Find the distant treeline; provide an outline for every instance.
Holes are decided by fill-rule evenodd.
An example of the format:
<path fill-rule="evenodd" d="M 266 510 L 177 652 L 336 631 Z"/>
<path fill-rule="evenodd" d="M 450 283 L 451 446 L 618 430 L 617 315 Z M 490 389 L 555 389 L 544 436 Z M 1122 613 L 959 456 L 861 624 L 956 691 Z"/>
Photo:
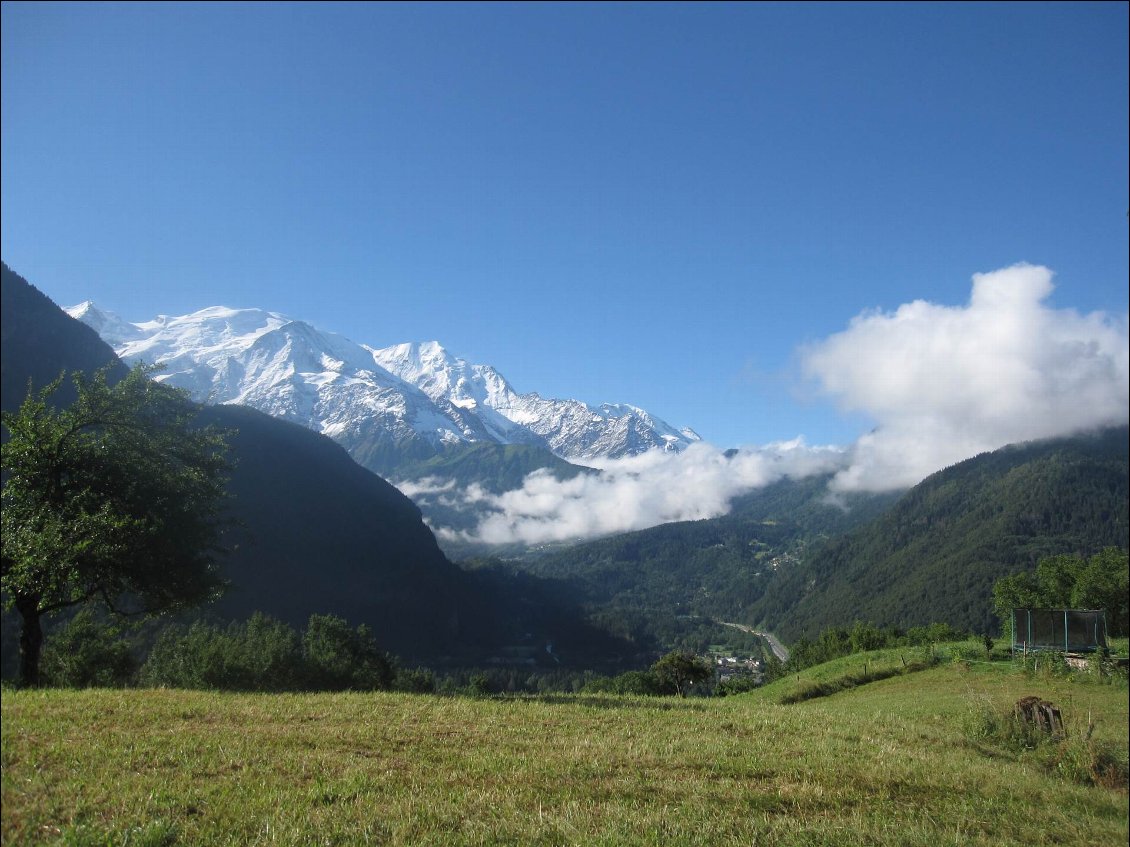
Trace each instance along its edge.
<path fill-rule="evenodd" d="M 688 650 L 672 651 L 649 666 L 609 676 L 589 671 L 510 666 L 432 669 L 407 667 L 380 649 L 367 626 L 351 627 L 344 619 L 330 615 L 312 615 L 303 631 L 258 612 L 246 621 L 222 624 L 201 621 L 166 624 L 148 632 L 122 628 L 116 620 L 87 607 L 48 637 L 43 659 L 43 683 L 55 687 L 159 687 L 250 692 L 339 691 L 397 691 L 475 696 L 501 694 L 600 693 L 653 696 L 697 694 L 722 696 L 748 690 L 763 681 L 760 675 L 746 674 L 715 681 L 712 663 Z M 852 628 L 830 628 L 814 641 L 798 641 L 787 664 L 767 657 L 764 678 L 770 679 L 847 654 L 893 646 L 918 645 L 966 639 L 970 635 L 941 623 L 902 632 L 857 622 Z"/>

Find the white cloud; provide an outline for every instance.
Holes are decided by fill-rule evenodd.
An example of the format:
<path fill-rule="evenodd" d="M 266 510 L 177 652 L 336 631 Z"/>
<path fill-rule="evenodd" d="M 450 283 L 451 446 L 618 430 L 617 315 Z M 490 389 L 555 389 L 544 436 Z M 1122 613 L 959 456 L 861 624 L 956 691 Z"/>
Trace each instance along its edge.
<path fill-rule="evenodd" d="M 529 544 L 578 539 L 641 529 L 667 522 L 711 518 L 726 514 L 733 497 L 785 477 L 825 473 L 844 466 L 844 452 L 841 448 L 808 447 L 799 439 L 729 455 L 707 444 L 694 444 L 681 454 L 652 451 L 637 456 L 601 463 L 601 474 L 583 474 L 568 480 L 558 480 L 544 470 L 529 475 L 521 488 L 498 495 L 485 494 L 480 488 L 468 494 L 470 500 L 490 510 L 473 531 L 462 538 L 494 544 L 519 542 Z"/>
<path fill-rule="evenodd" d="M 581 539 L 641 529 L 667 522 L 717 517 L 727 513 L 734 497 L 784 478 L 835 472 L 831 493 L 906 488 L 950 464 L 1011 443 L 1068 434 L 1130 419 L 1130 344 L 1126 318 L 1049 308 L 1044 302 L 1053 290 L 1051 271 L 1041 266 L 1019 265 L 974 277 L 970 303 L 955 307 L 914 300 L 891 313 L 867 312 L 853 319 L 846 330 L 800 350 L 804 372 L 846 409 L 867 413 L 877 425 L 849 448 L 806 446 L 801 438 L 729 454 L 701 442 L 678 454 L 653 451 L 632 458 L 602 462 L 599 473 L 561 481 L 544 471 L 527 476 L 521 488 L 496 495 L 475 484 L 464 490 L 435 479 L 399 486 L 409 495 L 439 497 L 440 504 L 484 514 L 473 533 L 438 528 L 442 537 L 491 543 L 541 543 Z"/>
<path fill-rule="evenodd" d="M 453 491 L 455 484 L 454 480 L 431 477 L 426 477 L 418 480 L 397 481 L 394 485 L 406 496 L 413 499 L 427 499 L 439 494 Z"/>
<path fill-rule="evenodd" d="M 804 370 L 846 409 L 864 411 L 878 424 L 854 446 L 851 462 L 833 481 L 833 490 L 880 490 L 913 485 L 932 472 L 979 453 L 1016 442 L 1068 434 L 1100 426 L 1124 423 L 1130 418 L 1130 352 L 1126 318 L 1053 309 L 1043 303 L 1053 290 L 1052 273 L 1045 267 L 1019 265 L 974 277 L 969 305 L 952 307 L 915 300 L 891 313 L 867 312 L 854 319 L 846 330 L 800 351 Z"/>

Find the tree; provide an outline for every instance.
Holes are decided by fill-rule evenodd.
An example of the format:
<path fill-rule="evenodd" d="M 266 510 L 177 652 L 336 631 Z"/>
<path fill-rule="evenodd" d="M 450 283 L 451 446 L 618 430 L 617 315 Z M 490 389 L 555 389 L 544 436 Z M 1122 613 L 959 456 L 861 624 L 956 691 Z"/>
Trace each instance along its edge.
<path fill-rule="evenodd" d="M 1074 608 L 1089 609 L 1104 609 L 1107 613 L 1107 624 L 1113 636 L 1124 636 L 1130 633 L 1130 556 L 1127 551 L 1113 548 L 1107 548 L 1091 557 L 1086 566 L 1079 570 L 1072 588 L 1071 603 Z"/>
<path fill-rule="evenodd" d="M 370 628 L 363 624 L 352 630 L 344 619 L 333 615 L 313 614 L 310 618 L 302 640 L 305 655 L 311 677 L 310 683 L 315 690 L 376 690 L 390 687 L 394 673 L 392 664 L 377 645 Z"/>
<path fill-rule="evenodd" d="M 43 616 L 63 608 L 100 600 L 117 613 L 152 613 L 194 605 L 217 596 L 222 586 L 217 566 L 227 470 L 224 436 L 212 429 L 195 429 L 191 425 L 197 411 L 184 392 L 149 379 L 154 367 L 138 366 L 111 386 L 106 368 L 88 379 L 78 372 L 72 376 L 77 399 L 67 408 L 58 411 L 48 401 L 63 382 L 64 374 L 39 392 L 31 391 L 17 412 L 3 414 L 2 423 L 8 437 L 2 448 L 2 587 L 5 601 L 21 615 L 20 680 L 24 685 L 38 685 Z"/>
<path fill-rule="evenodd" d="M 116 627 L 97 617 L 92 609 L 88 607 L 82 609 L 64 626 L 47 638 L 42 660 L 42 676 L 46 685 L 70 687 L 123 687 L 132 683 L 138 670 L 138 661 L 134 656 L 129 642 Z"/>
<path fill-rule="evenodd" d="M 1130 600 L 1127 595 L 1130 584 L 1130 558 L 1125 550 L 1109 547 L 1085 560 L 1081 556 L 1062 555 L 1042 558 L 1034 572 L 1022 572 L 999 579 L 993 586 L 994 608 L 1006 634 L 1011 632 L 1013 608 L 1057 608 L 1102 609 L 1107 612 L 1107 624 L 1112 635 L 1125 635 L 1130 627 Z"/>
<path fill-rule="evenodd" d="M 665 655 L 652 666 L 651 670 L 663 688 L 684 698 L 692 685 L 710 679 L 714 671 L 708 662 L 689 652 L 683 651 L 675 651 Z"/>

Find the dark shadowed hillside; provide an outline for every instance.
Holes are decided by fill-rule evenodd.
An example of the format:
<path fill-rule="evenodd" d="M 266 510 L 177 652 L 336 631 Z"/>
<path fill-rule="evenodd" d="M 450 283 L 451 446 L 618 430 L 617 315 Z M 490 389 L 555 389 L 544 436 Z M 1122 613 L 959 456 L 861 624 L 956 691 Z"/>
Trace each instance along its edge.
<path fill-rule="evenodd" d="M 123 375 L 127 370 L 107 344 L 88 326 L 76 322 L 39 291 L 4 264 L 0 270 L 0 293 L 3 307 L 0 313 L 0 394 L 3 410 L 14 410 L 26 396 L 29 378 L 38 387 L 44 386 L 65 370 L 92 371 L 110 363 Z M 56 395 L 56 401 L 65 405 L 74 399 L 73 387 L 67 382 Z"/>
<path fill-rule="evenodd" d="M 478 661 L 517 639 L 557 641 L 565 657 L 619 652 L 619 644 L 581 622 L 558 590 L 530 581 L 519 583 L 465 573 L 445 558 L 416 506 L 390 484 L 356 464 L 342 448 L 326 437 L 244 407 L 224 406 L 202 408 L 200 421 L 229 431 L 233 467 L 229 515 L 237 526 L 227 533 L 230 549 L 222 568 L 232 587 L 210 613 L 240 619 L 257 610 L 302 626 L 311 613 L 333 613 L 372 627 L 381 646 L 407 657 L 425 659 L 445 656 Z M 15 409 L 25 396 L 29 377 L 40 387 L 64 369 L 90 371 L 109 363 L 123 369 L 110 348 L 89 328 L 76 321 L 7 267 L 3 270 L 3 407 Z M 5 637 L 5 652 L 15 648 Z"/>

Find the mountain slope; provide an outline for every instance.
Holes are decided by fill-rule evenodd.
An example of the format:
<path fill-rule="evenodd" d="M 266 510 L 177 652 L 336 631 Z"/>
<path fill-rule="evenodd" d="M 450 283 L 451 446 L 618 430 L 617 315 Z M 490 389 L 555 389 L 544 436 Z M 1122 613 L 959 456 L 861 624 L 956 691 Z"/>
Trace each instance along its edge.
<path fill-rule="evenodd" d="M 132 325 L 88 302 L 70 309 L 69 314 L 101 332 L 126 362 L 142 360 L 166 365 L 165 380 L 189 390 L 198 401 L 247 405 L 334 437 L 363 465 L 386 475 L 465 443 L 540 446 L 565 459 L 584 460 L 629 455 L 651 449 L 678 450 L 699 439 L 691 430 L 678 430 L 638 408 L 622 404 L 594 407 L 579 401 L 545 399 L 534 393 L 519 394 L 490 366 L 468 364 L 433 342 L 374 349 L 269 311 L 215 307 L 181 317 L 162 317 Z"/>
<path fill-rule="evenodd" d="M 1107 546 L 1128 546 L 1128 429 L 1122 426 L 1094 434 L 1014 446 L 979 456 L 935 474 L 907 492 L 853 497 L 845 510 L 828 502 L 825 477 L 787 479 L 735 499 L 730 515 L 710 520 L 670 524 L 512 561 L 511 565 L 541 576 L 569 581 L 582 593 L 593 614 L 624 634 L 671 625 L 679 616 L 695 615 L 760 625 L 790 640 L 858 620 L 903 627 L 940 621 L 977 631 L 996 630 L 991 608 L 991 585 L 1003 575 L 1032 567 L 1040 557 L 1061 553 L 1092 554 Z"/>
<path fill-rule="evenodd" d="M 827 496 L 828 475 L 796 479 L 786 478 L 735 499 L 729 515 L 707 520 L 673 523 L 512 560 L 511 566 L 543 577 L 566 580 L 582 594 L 592 614 L 611 630 L 638 641 L 663 640 L 685 631 L 688 616 L 752 623 L 751 609 L 780 570 L 793 567 L 811 546 L 834 534 L 867 522 L 892 504 L 898 495 L 861 495 L 852 499 L 850 510 L 830 503 Z"/>
<path fill-rule="evenodd" d="M 1001 576 L 1032 567 L 1042 557 L 1062 553 L 1092 554 L 1107 546 L 1128 547 L 1128 469 L 1128 429 L 1124 425 L 1093 434 L 1013 446 L 970 459 L 933 475 L 909 491 L 892 509 L 868 524 L 833 540 L 804 558 L 798 566 L 780 571 L 751 610 L 751 616 L 787 637 L 812 636 L 827 626 L 848 624 L 857 619 L 884 625 L 909 626 L 942 621 L 979 632 L 998 628 L 991 612 L 991 585 Z"/>
<path fill-rule="evenodd" d="M 231 406 L 202 409 L 201 422 L 230 430 L 234 468 L 230 483 L 229 516 L 241 526 L 227 539 L 233 547 L 222 568 L 233 586 L 215 610 L 239 618 L 257 609 L 300 625 L 312 612 L 333 612 L 371 625 L 384 645 L 400 650 L 449 648 L 458 634 L 450 625 L 457 614 L 465 576 L 443 556 L 415 506 L 388 483 L 356 465 L 341 448 L 325 437 L 249 409 Z M 29 375 L 38 386 L 64 369 L 89 371 L 108 363 L 125 372 L 113 351 L 87 327 L 67 315 L 6 266 L 3 280 L 4 408 L 13 408 L 22 400 Z"/>
<path fill-rule="evenodd" d="M 200 422 L 229 430 L 233 467 L 228 514 L 237 524 L 225 537 L 231 548 L 221 567 L 232 586 L 211 612 L 240 619 L 258 610 L 301 626 L 312 613 L 333 613 L 371 626 L 381 646 L 410 659 L 480 662 L 517 643 L 545 664 L 594 664 L 624 654 L 627 645 L 585 624 L 558 583 L 528 578 L 512 579 L 497 573 L 468 574 L 445 559 L 415 505 L 390 484 L 360 466 L 332 439 L 249 408 L 231 405 L 202 408 Z M 29 375 L 40 386 L 64 369 L 89 371 L 106 364 L 126 372 L 111 348 L 5 266 L 0 311 L 3 332 L 4 408 L 14 408 L 23 400 Z M 5 668 L 16 639 L 4 637 Z M 540 649 L 547 641 L 556 644 L 553 657 Z M 300 338 L 301 331 L 275 338 Z"/>
<path fill-rule="evenodd" d="M 122 376 L 127 370 L 93 329 L 71 319 L 49 299 L 3 263 L 0 267 L 0 297 L 3 305 L 0 311 L 0 401 L 4 410 L 15 411 L 26 397 L 29 379 L 37 389 L 57 378 L 63 370 L 92 371 L 109 364 Z M 55 396 L 56 402 L 67 406 L 74 398 L 73 386 L 67 380 Z"/>

